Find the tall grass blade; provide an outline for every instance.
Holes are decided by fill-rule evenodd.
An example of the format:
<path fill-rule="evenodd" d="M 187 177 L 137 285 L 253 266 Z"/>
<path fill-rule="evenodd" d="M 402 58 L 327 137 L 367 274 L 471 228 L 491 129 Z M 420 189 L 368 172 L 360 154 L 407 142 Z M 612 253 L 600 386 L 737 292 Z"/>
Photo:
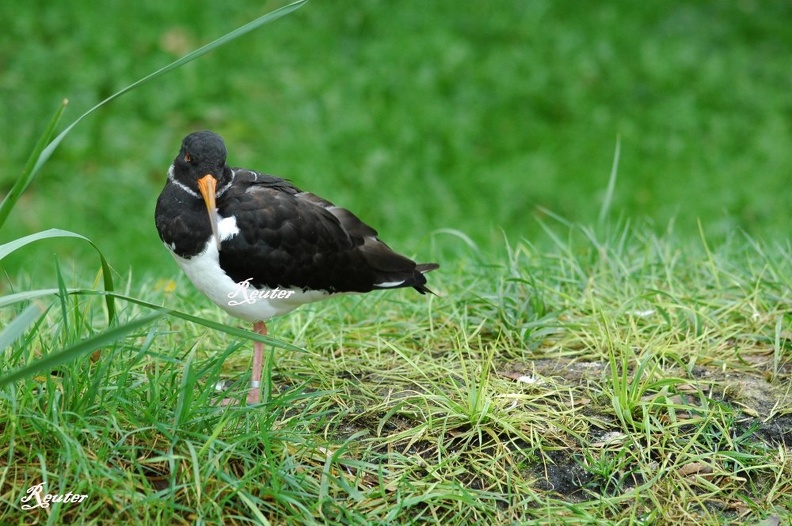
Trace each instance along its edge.
<path fill-rule="evenodd" d="M 63 330 L 64 334 L 70 334 L 69 324 L 68 307 L 67 301 L 68 299 L 68 291 L 61 271 L 59 262 L 56 257 L 55 263 L 56 269 L 56 274 L 59 292 L 59 301 L 63 326 Z"/>
<path fill-rule="evenodd" d="M 0 228 L 1 230 L 10 213 L 18 200 L 30 183 L 35 175 L 34 167 L 40 158 L 43 151 L 49 142 L 64 111 L 68 101 L 64 99 L 38 140 L 25 166 L 21 175 L 15 182 L 11 189 L 0 204 Z"/>
<path fill-rule="evenodd" d="M 37 302 L 30 305 L 26 308 L 9 323 L 0 333 L 0 351 L 4 350 L 23 334 L 25 330 L 37 320 L 47 309 L 45 305 Z"/>
<path fill-rule="evenodd" d="M 59 293 L 59 289 L 55 288 L 49 289 L 42 289 L 30 291 L 26 291 L 0 296 L 0 308 L 40 298 L 46 296 L 55 295 Z"/>
<path fill-rule="evenodd" d="M 603 201 L 598 220 L 601 227 L 610 211 L 614 194 L 618 171 L 618 167 L 620 155 L 620 136 L 617 137 L 612 167 L 606 192 Z"/>
<path fill-rule="evenodd" d="M 102 270 L 104 289 L 108 292 L 114 292 L 114 286 L 110 267 L 101 251 L 96 244 L 88 238 L 79 234 L 64 230 L 56 229 L 51 229 L 38 233 L 29 235 L 4 244 L 0 246 L 0 260 L 22 247 L 33 242 L 45 239 L 70 237 L 81 239 L 89 243 L 97 252 L 99 256 Z M 105 298 L 109 325 L 115 320 L 116 314 L 113 296 L 108 294 Z"/>
<path fill-rule="evenodd" d="M 290 351 L 303 352 L 302 348 L 287 343 L 268 336 L 263 336 L 254 332 L 225 325 L 222 323 L 202 318 L 139 299 L 110 291 L 99 291 L 88 289 L 67 289 L 68 294 L 77 295 L 109 296 L 154 310 L 163 315 L 171 316 L 240 338 L 261 342 L 279 348 Z M 61 294 L 61 290 L 57 288 L 52 288 L 28 291 L 0 296 L 0 308 L 19 303 L 47 296 Z"/>
<path fill-rule="evenodd" d="M 263 336 L 255 332 L 228 326 L 218 322 L 202 318 L 132 297 L 112 292 L 104 292 L 92 290 L 81 290 L 72 292 L 87 295 L 112 295 L 114 298 L 129 302 L 155 310 L 163 314 L 179 318 L 215 330 L 240 338 L 257 341 L 282 349 L 291 351 L 304 352 L 301 348 L 287 343 L 268 336 Z"/>

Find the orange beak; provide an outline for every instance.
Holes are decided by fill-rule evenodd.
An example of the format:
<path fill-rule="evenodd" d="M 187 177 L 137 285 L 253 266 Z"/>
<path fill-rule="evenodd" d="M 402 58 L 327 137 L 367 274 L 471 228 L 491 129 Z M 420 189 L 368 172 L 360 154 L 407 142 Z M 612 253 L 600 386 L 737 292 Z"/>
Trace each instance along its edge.
<path fill-rule="evenodd" d="M 208 174 L 197 180 L 199 188 L 202 195 L 208 211 L 211 226 L 212 234 L 216 242 L 218 252 L 220 249 L 220 239 L 218 233 L 216 199 L 216 190 L 217 180 L 213 175 Z"/>

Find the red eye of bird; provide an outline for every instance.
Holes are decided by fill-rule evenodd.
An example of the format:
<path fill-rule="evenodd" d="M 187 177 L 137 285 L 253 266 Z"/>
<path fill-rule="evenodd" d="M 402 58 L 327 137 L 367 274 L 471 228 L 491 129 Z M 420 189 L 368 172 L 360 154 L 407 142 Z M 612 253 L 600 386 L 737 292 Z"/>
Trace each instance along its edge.
<path fill-rule="evenodd" d="M 185 162 L 189 162 L 191 161 L 191 157 L 189 153 L 186 153 L 184 157 Z"/>

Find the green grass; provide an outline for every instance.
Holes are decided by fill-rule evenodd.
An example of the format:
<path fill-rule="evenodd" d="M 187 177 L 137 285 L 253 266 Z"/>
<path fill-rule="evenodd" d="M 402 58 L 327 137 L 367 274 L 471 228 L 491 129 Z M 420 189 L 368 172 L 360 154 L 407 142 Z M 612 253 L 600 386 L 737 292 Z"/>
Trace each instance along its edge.
<path fill-rule="evenodd" d="M 80 120 L 32 181 L 31 167 L 47 140 L 34 144 L 64 96 L 71 100 L 61 120 L 70 123 L 110 95 L 281 4 L 154 3 L 0 6 L 9 23 L 0 37 L 0 187 L 20 197 L 0 206 L 0 272 L 0 524 L 771 524 L 792 522 L 792 392 L 792 249 L 788 237 L 790 188 L 784 177 L 790 164 L 789 6 L 782 3 L 668 3 L 646 6 L 617 1 L 580 10 L 544 2 L 503 2 L 495 6 L 405 2 L 315 3 L 136 89 Z M 396 249 L 442 265 L 429 279 L 438 297 L 403 291 L 342 298 L 305 307 L 271 323 L 261 405 L 221 408 L 219 399 L 246 393 L 253 334 L 201 297 L 172 264 L 153 231 L 153 205 L 182 135 L 209 126 L 227 137 L 233 163 L 274 172 L 356 211 Z M 85 502 L 24 511 L 20 506 L 27 489 L 43 481 L 46 492 L 86 494 Z M 231 381 L 230 394 L 214 391 L 219 380 Z M 14 251 L 28 233 L 39 241 Z"/>
<path fill-rule="evenodd" d="M 714 247 L 701 242 L 680 243 L 671 232 L 659 237 L 643 226 L 614 227 L 611 233 L 558 225 L 546 228 L 555 248 L 539 249 L 523 240 L 489 258 L 477 254 L 432 275 L 437 297 L 421 297 L 409 291 L 344 298 L 304 308 L 270 324 L 270 334 L 303 348 L 301 352 L 278 351 L 268 357 L 262 406 L 221 409 L 213 385 L 222 377 L 236 381 L 231 391 L 243 397 L 252 344 L 176 319 L 163 319 L 87 359 L 74 361 L 2 391 L 2 493 L 0 521 L 14 523 L 45 516 L 41 510 L 21 514 L 16 505 L 25 488 L 44 480 L 50 492 L 88 494 L 87 503 L 51 509 L 53 523 L 127 522 L 143 516 L 142 524 L 247 523 L 300 524 L 480 523 L 603 524 L 754 523 L 769 515 L 792 520 L 792 467 L 788 447 L 792 409 L 790 394 L 790 245 L 765 244 L 742 234 Z M 96 302 L 66 301 L 67 324 L 53 308 L 27 336 L 6 351 L 5 369 L 90 335 L 104 317 Z M 179 276 L 175 282 L 142 283 L 142 299 L 212 319 L 228 319 Z M 140 317 L 142 307 L 126 303 L 118 309 L 122 322 Z"/>

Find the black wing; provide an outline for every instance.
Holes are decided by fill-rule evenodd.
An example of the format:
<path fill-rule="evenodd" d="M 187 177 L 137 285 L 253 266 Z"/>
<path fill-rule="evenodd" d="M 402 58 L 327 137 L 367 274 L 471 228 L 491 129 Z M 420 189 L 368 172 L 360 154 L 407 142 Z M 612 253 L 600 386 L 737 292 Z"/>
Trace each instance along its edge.
<path fill-rule="evenodd" d="M 274 177 L 237 169 L 234 184 L 217 200 L 218 211 L 222 217 L 235 216 L 240 232 L 221 244 L 220 265 L 236 283 L 249 279 L 254 286 L 291 287 L 332 292 L 367 292 L 377 288 L 394 288 L 412 286 L 421 293 L 430 292 L 425 286 L 426 280 L 422 274 L 438 267 L 434 264 L 418 265 L 410 259 L 396 253 L 378 239 L 376 231 L 364 223 L 351 212 L 313 194 L 302 192 L 287 181 Z"/>

